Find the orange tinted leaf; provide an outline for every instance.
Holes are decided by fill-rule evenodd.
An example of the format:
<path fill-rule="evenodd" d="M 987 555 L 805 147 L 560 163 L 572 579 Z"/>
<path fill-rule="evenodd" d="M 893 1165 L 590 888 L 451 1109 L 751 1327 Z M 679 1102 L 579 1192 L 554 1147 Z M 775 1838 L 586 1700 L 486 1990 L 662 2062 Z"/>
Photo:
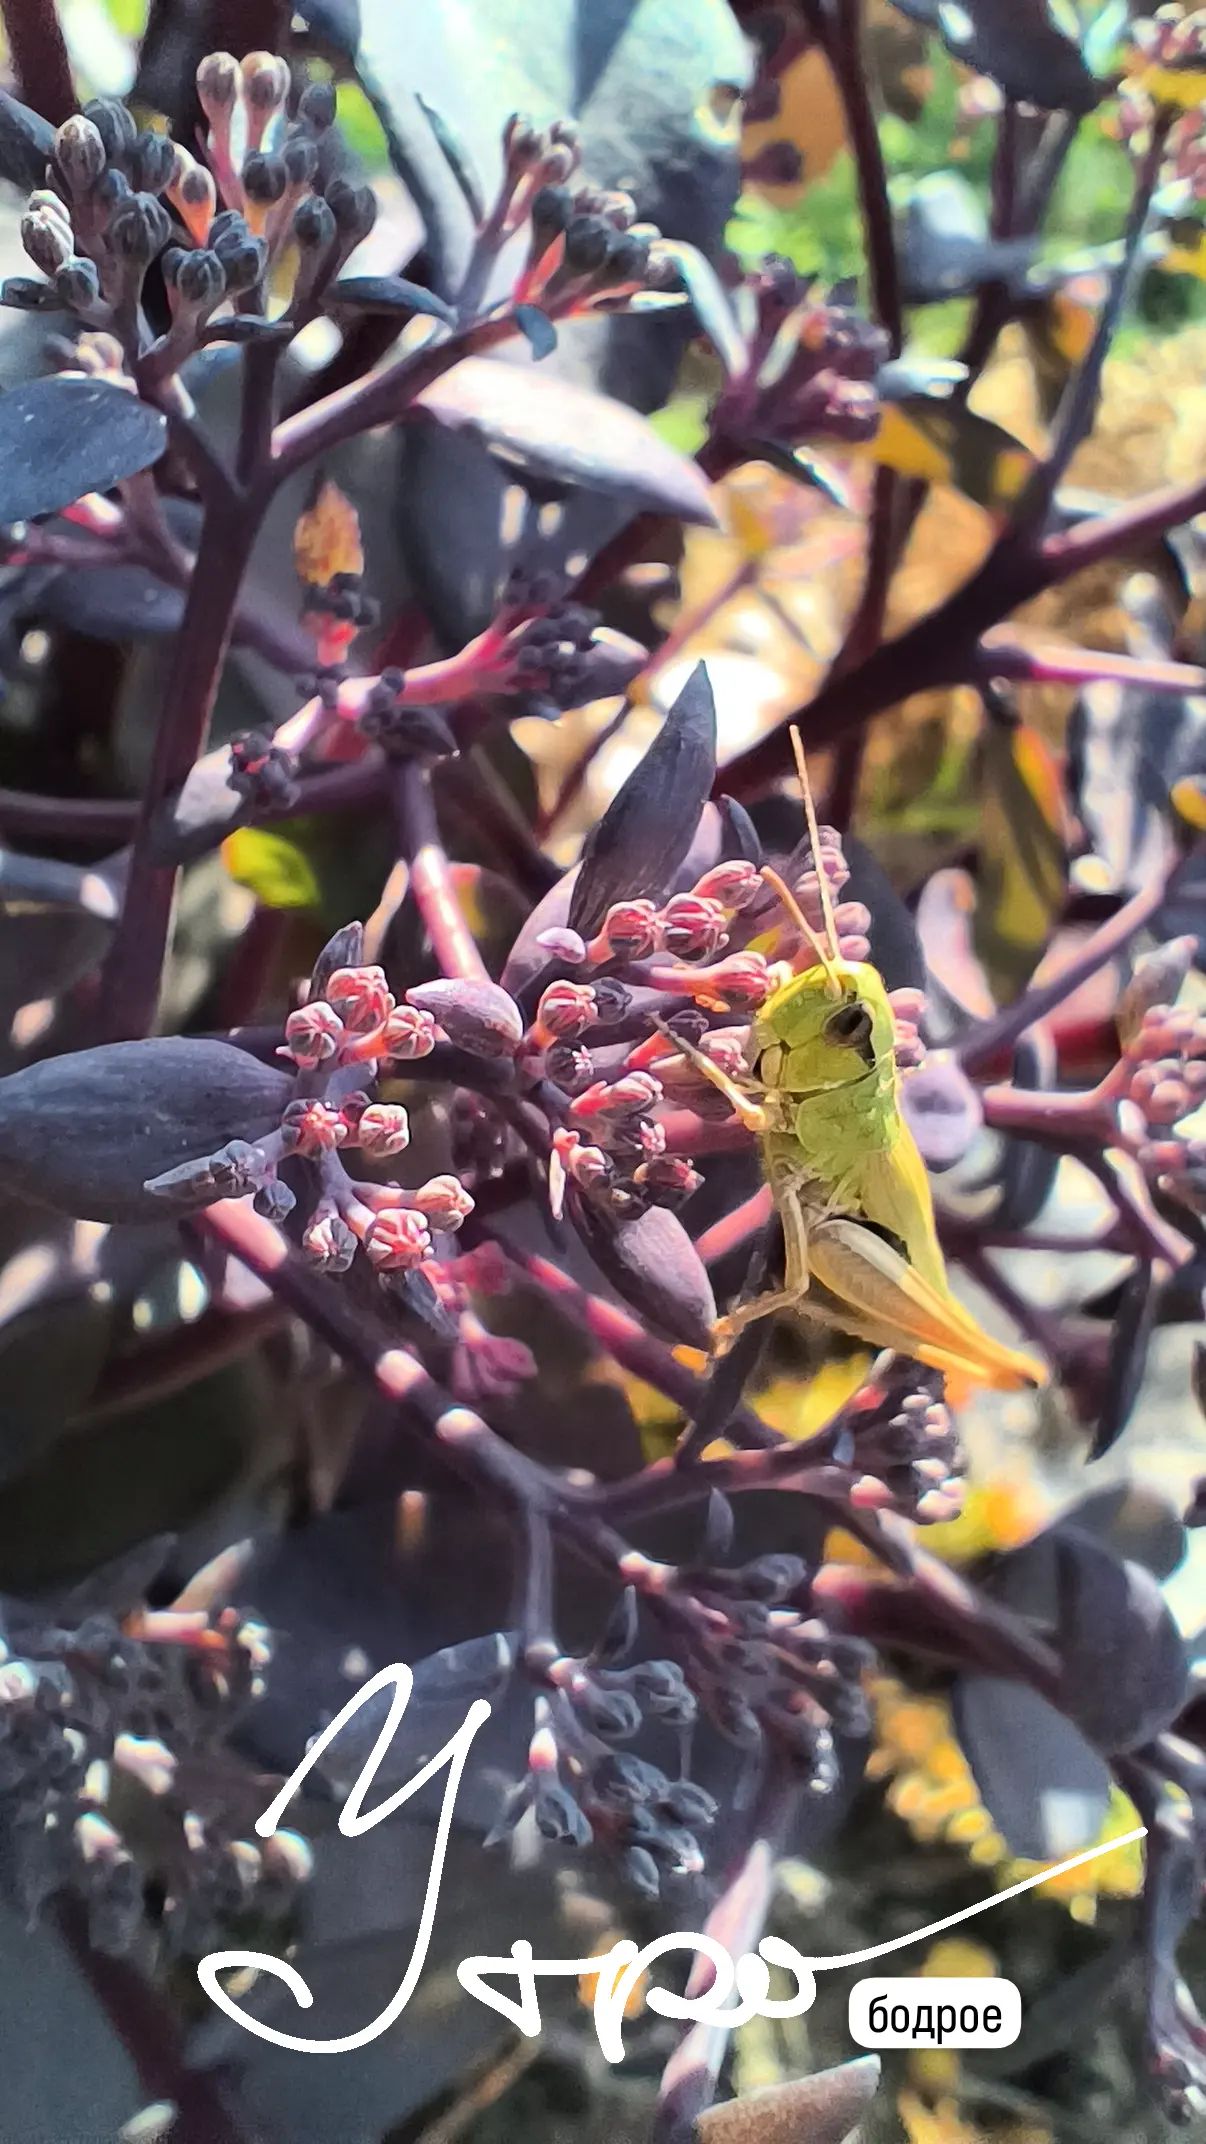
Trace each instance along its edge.
<path fill-rule="evenodd" d="M 323 588 L 340 575 L 360 576 L 363 572 L 364 563 L 358 514 L 345 494 L 331 480 L 323 480 L 309 507 L 299 516 L 294 533 L 294 559 L 298 576 L 306 586 Z"/>

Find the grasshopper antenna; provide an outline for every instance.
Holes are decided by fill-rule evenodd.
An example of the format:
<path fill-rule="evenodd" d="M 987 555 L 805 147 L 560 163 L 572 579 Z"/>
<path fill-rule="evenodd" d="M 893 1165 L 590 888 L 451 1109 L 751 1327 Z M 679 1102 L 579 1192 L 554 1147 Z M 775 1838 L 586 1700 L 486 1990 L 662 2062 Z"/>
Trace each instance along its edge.
<path fill-rule="evenodd" d="M 811 791 L 802 741 L 798 730 L 793 724 L 790 729 L 790 736 L 818 882 L 818 888 L 830 958 L 835 962 L 841 958 L 831 894 L 824 866 L 824 853 L 821 845 L 815 807 Z"/>
<path fill-rule="evenodd" d="M 793 892 L 779 874 L 769 866 L 763 866 L 760 872 L 761 877 L 772 889 L 805 942 L 810 947 L 826 975 L 828 994 L 836 997 L 841 995 L 841 988 L 832 957 L 825 944 L 805 916 Z"/>

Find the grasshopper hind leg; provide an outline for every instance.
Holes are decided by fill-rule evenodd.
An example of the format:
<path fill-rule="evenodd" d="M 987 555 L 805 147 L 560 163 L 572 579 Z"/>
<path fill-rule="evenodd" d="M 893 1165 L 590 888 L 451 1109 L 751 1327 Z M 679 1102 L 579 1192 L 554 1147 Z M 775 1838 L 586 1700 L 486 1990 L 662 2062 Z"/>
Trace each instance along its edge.
<path fill-rule="evenodd" d="M 748 1325 L 767 1317 L 798 1308 L 808 1293 L 810 1282 L 807 1229 L 797 1198 L 784 1196 L 779 1208 L 783 1227 L 785 1268 L 784 1281 L 780 1288 L 763 1292 L 745 1303 L 740 1303 L 727 1315 L 717 1320 L 712 1329 L 714 1350 L 719 1355 L 725 1355 Z"/>

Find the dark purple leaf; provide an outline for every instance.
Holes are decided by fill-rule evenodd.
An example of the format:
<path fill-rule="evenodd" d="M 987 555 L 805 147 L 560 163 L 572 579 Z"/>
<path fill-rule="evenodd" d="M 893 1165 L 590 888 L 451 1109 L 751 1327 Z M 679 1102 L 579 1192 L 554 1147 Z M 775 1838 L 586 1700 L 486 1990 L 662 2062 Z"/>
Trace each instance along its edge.
<path fill-rule="evenodd" d="M 146 1181 L 222 1146 L 232 1138 L 260 1138 L 277 1124 L 293 1085 L 287 1076 L 225 1043 L 204 1039 L 166 1038 L 114 1044 L 39 1062 L 0 1080 L 0 1182 L 4 1189 L 79 1218 L 103 1221 L 163 1219 L 163 1203 L 144 1189 Z"/>
<path fill-rule="evenodd" d="M 670 243 L 665 249 L 673 259 L 700 329 L 710 342 L 729 378 L 742 371 L 747 363 L 747 351 L 727 294 L 713 266 L 696 247 L 683 243 Z"/>
<path fill-rule="evenodd" d="M 145 1603 L 149 1589 L 165 1568 L 176 1544 L 176 1535 L 163 1533 L 141 1542 L 123 1554 L 108 1561 L 75 1585 L 57 1605 L 65 1619 L 84 1616 L 103 1610 L 124 1614 Z"/>
<path fill-rule="evenodd" d="M 6 278 L 0 288 L 0 304 L 22 311 L 61 311 L 65 308 L 53 285 L 34 277 L 20 276 Z"/>
<path fill-rule="evenodd" d="M 794 481 L 820 492 L 832 504 L 844 511 L 852 511 L 856 502 L 837 465 L 802 447 L 786 446 L 773 440 L 757 441 L 757 455 Z"/>
<path fill-rule="evenodd" d="M 1183 1561 L 1186 1548 L 1184 1531 L 1178 1512 L 1158 1489 L 1148 1488 L 1129 1478 L 1085 1497 L 1069 1511 L 1062 1523 L 1104 1542 L 1116 1553 L 1145 1567 L 1156 1579 L 1168 1579 Z"/>
<path fill-rule="evenodd" d="M 329 287 L 325 301 L 328 306 L 365 312 L 419 314 L 431 316 L 454 328 L 457 317 L 453 309 L 432 291 L 400 276 L 383 275 L 342 278 Z"/>
<path fill-rule="evenodd" d="M 488 206 L 481 178 L 465 143 L 439 109 L 416 90 L 416 101 L 437 140 L 441 151 L 464 197 L 476 225 L 485 222 Z"/>
<path fill-rule="evenodd" d="M 754 824 L 744 806 L 735 798 L 725 795 L 720 798 L 719 809 L 723 826 L 722 855 L 725 860 L 744 859 L 759 867 L 763 860 L 762 844 Z"/>
<path fill-rule="evenodd" d="M 1110 1801 L 1109 1768 L 1070 1720 L 1027 1686 L 987 1675 L 964 1675 L 957 1680 L 952 1697 L 955 1727 L 985 1806 L 1013 1854 L 1040 1862 L 1065 1858 L 1095 1842 Z"/>
<path fill-rule="evenodd" d="M 978 194 L 960 174 L 943 170 L 929 174 L 911 189 L 899 226 L 898 241 L 903 296 L 909 304 L 923 304 L 970 295 L 989 281 L 1017 289 L 1038 245 L 1035 238 L 995 241 L 989 237 L 986 217 Z M 898 359 L 893 364 L 893 384 L 900 379 Z"/>
<path fill-rule="evenodd" d="M 309 992 L 309 1001 L 322 1000 L 332 976 L 342 968 L 361 966 L 364 956 L 364 928 L 360 922 L 353 921 L 343 926 L 328 942 L 320 954 L 312 970 Z"/>
<path fill-rule="evenodd" d="M 499 459 L 525 476 L 554 484 L 620 496 L 638 506 L 668 512 L 684 522 L 717 525 L 707 483 L 697 466 L 664 443 L 645 418 L 620 403 L 559 379 L 549 379 L 524 367 L 487 358 L 467 358 L 419 395 L 414 409 L 450 430 L 471 432 Z"/>
<path fill-rule="evenodd" d="M 0 1437 L 0 1481 L 8 1481 L 34 1463 L 60 1438 L 72 1417 L 90 1399 L 110 1347 L 113 1307 L 88 1289 L 33 1305 L 4 1326 L 0 1336 L 0 1389 L 3 1393 L 3 1428 Z"/>
<path fill-rule="evenodd" d="M 292 323 L 283 319 L 272 319 L 255 315 L 235 315 L 207 324 L 198 339 L 203 347 L 217 342 L 244 345 L 252 343 L 287 342 L 294 332 Z"/>
<path fill-rule="evenodd" d="M 828 2070 L 760 2090 L 746 2097 L 711 2107 L 699 2117 L 694 2127 L 698 2144 L 847 2144 L 874 2097 L 879 2084 L 880 2064 L 876 2055 L 865 2055 Z"/>
<path fill-rule="evenodd" d="M 479 1697 L 495 1698 L 514 1668 L 520 1650 L 518 1633 L 499 1631 L 450 1645 L 420 1660 L 414 1666 L 414 1700 L 416 1704 L 441 1705 L 454 1702 L 462 1706 Z"/>
<path fill-rule="evenodd" d="M 1002 1230 L 1024 1230 L 1036 1221 L 1052 1190 L 1061 1157 L 1057 1148 L 1009 1137 L 1004 1143 L 999 1175 L 1000 1197 L 993 1219 Z M 1012 1068 L 1012 1084 L 1025 1089 L 1043 1091 L 1055 1085 L 1057 1070 L 1056 1046 L 1046 1030 L 1038 1029 L 1020 1039 L 1015 1049 Z"/>
<path fill-rule="evenodd" d="M 1112 1448 L 1128 1425 L 1141 1389 L 1162 1286 L 1150 1259 L 1139 1259 L 1122 1287 L 1112 1323 L 1102 1402 L 1087 1460 L 1097 1460 Z"/>
<path fill-rule="evenodd" d="M 609 908 L 620 899 L 661 898 L 669 891 L 676 870 L 692 845 L 716 772 L 716 710 L 706 666 L 697 664 L 666 716 L 660 732 L 587 838 L 568 911 L 568 926 L 588 939 L 598 931 Z"/>
<path fill-rule="evenodd" d="M 53 152 L 56 129 L 37 113 L 4 91 L 0 91 L 0 175 L 26 195 L 45 183 L 47 165 Z"/>
<path fill-rule="evenodd" d="M 537 307 L 530 305 L 521 305 L 516 308 L 515 319 L 531 348 L 537 360 L 551 355 L 557 346 L 557 334 L 554 326 L 546 314 Z"/>
<path fill-rule="evenodd" d="M 971 0 L 956 6 L 943 5 L 941 0 L 893 0 L 902 14 L 938 32 L 954 59 L 991 79 L 1011 97 L 1049 109 L 1085 114 L 1098 102 L 1103 89 L 1089 70 L 1077 45 L 1056 25 L 1043 0 Z"/>
<path fill-rule="evenodd" d="M 642 1321 L 678 1343 L 709 1350 L 717 1310 L 707 1271 L 680 1219 L 665 1207 L 651 1207 L 639 1216 L 618 1223 L 572 1193 L 568 1205 L 581 1235 L 597 1265 L 621 1297 L 640 1313 Z"/>
<path fill-rule="evenodd" d="M 1057 1596 L 1056 1643 L 1063 1662 L 1063 1700 L 1069 1714 L 1096 1748 L 1108 1755 L 1138 1747 L 1168 1725 L 1184 1703 L 1187 1673 L 1184 1644 L 1156 1580 L 1138 1564 L 1121 1559 L 1087 1535 L 1063 1527 L 1053 1534 Z"/>
<path fill-rule="evenodd" d="M 38 619 L 69 626 L 73 631 L 94 639 L 117 642 L 160 636 L 178 631 L 184 608 L 184 594 L 160 580 L 146 568 L 135 564 L 94 566 L 84 573 L 73 570 L 58 571 L 40 590 L 34 614 Z"/>
<path fill-rule="evenodd" d="M 407 1003 L 431 1014 L 451 1042 L 476 1055 L 492 1058 L 511 1058 L 524 1034 L 524 1021 L 513 999 L 499 985 L 489 982 L 455 979 L 439 979 L 407 990 Z"/>
<path fill-rule="evenodd" d="M 130 392 L 104 380 L 80 376 L 58 375 L 25 383 L 0 395 L 0 523 L 9 524 L 61 510 L 88 492 L 108 490 L 121 479 L 149 467 L 161 457 L 166 443 L 166 419 Z"/>

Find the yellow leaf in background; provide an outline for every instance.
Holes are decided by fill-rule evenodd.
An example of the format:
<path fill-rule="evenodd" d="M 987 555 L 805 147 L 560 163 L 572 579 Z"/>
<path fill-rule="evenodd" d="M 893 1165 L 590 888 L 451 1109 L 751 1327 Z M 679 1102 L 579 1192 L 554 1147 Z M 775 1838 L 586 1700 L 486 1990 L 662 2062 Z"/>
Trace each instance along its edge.
<path fill-rule="evenodd" d="M 754 1410 L 765 1423 L 793 1441 L 804 1441 L 821 1431 L 866 1381 L 874 1358 L 870 1353 L 860 1352 L 849 1357 L 825 1361 L 810 1377 L 784 1376 L 773 1381 L 752 1398 Z"/>
<path fill-rule="evenodd" d="M 308 587 L 325 588 L 339 575 L 360 576 L 365 568 L 358 516 L 350 501 L 334 482 L 323 479 L 310 505 L 299 516 L 294 532 L 294 562 L 299 579 Z"/>
<path fill-rule="evenodd" d="M 1028 1473 L 1003 1471 L 999 1465 L 984 1479 L 971 1478 L 966 1488 L 964 1506 L 957 1517 L 925 1527 L 925 1547 L 945 1561 L 959 1566 L 988 1553 L 1014 1548 L 1031 1539 L 1051 1517 L 1048 1500 Z"/>
<path fill-rule="evenodd" d="M 960 2120 L 956 2103 L 951 2099 L 943 2099 L 930 2108 L 917 2093 L 903 2091 L 898 2095 L 897 2108 L 910 2144 L 982 2144 L 981 2132 Z"/>
<path fill-rule="evenodd" d="M 1206 72 L 1199 67 L 1189 66 L 1182 68 L 1151 65 L 1131 75 L 1132 82 L 1150 97 L 1155 104 L 1184 111 L 1193 111 L 1206 102 Z"/>
<path fill-rule="evenodd" d="M 1206 830 L 1206 783 L 1201 776 L 1186 776 L 1174 784 L 1170 792 L 1170 800 L 1175 810 L 1188 826 L 1197 831 Z"/>
<path fill-rule="evenodd" d="M 993 1953 L 982 1944 L 955 1937 L 942 1938 L 930 1946 L 920 1970 L 921 1977 L 956 1978 L 993 1978 L 998 1971 L 998 1961 Z"/>
<path fill-rule="evenodd" d="M 771 518 L 759 508 L 758 501 L 733 486 L 728 493 L 727 506 L 729 529 L 743 555 L 752 560 L 760 559 L 774 550 L 779 539 L 777 530 Z"/>
<path fill-rule="evenodd" d="M 875 1743 L 868 1762 L 867 1779 L 885 1781 L 887 1805 L 920 1843 L 959 1848 L 973 1865 L 991 1870 L 1000 1889 L 1038 1873 L 1046 1864 L 1014 1857 L 980 1800 L 980 1791 L 957 1736 L 947 1699 L 936 1695 L 918 1695 L 888 1675 L 878 1675 L 870 1686 L 875 1722 Z M 1143 1852 L 1137 1843 L 1049 1878 L 1035 1894 L 1064 1906 L 1073 1920 L 1092 1923 L 1100 1897 L 1134 1897 L 1143 1886 Z M 1115 1786 L 1096 1843 L 1103 1844 L 1134 1829 L 1138 1821 L 1132 1803 Z M 951 1965 L 941 1969 L 954 1973 L 963 1969 Z M 979 1946 L 961 1945 L 965 1952 Z"/>
<path fill-rule="evenodd" d="M 247 887 L 264 907 L 281 910 L 317 908 L 320 904 L 320 888 L 311 864 L 299 846 L 282 835 L 259 828 L 239 828 L 222 843 L 221 856 L 229 875 L 238 883 Z"/>
<path fill-rule="evenodd" d="M 980 949 L 989 960 L 1005 967 L 1011 980 L 1020 970 L 1028 973 L 1047 946 L 1055 917 L 1064 903 L 1067 872 L 1067 837 L 1063 789 L 1057 762 L 1038 732 L 1023 724 L 1011 729 L 990 722 L 982 736 L 983 774 L 980 840 L 984 879 L 976 921 L 989 940 Z"/>
<path fill-rule="evenodd" d="M 1159 267 L 1168 272 L 1188 273 L 1201 280 L 1206 280 L 1206 226 L 1189 219 L 1179 219 L 1168 226 L 1167 235 L 1170 242 L 1168 248 L 1159 258 Z"/>
<path fill-rule="evenodd" d="M 1000 426 L 970 410 L 920 395 L 885 404 L 876 436 L 857 451 L 905 477 L 954 488 L 976 504 L 998 515 L 1014 502 L 1034 465 L 1032 456 L 1020 442 Z"/>

